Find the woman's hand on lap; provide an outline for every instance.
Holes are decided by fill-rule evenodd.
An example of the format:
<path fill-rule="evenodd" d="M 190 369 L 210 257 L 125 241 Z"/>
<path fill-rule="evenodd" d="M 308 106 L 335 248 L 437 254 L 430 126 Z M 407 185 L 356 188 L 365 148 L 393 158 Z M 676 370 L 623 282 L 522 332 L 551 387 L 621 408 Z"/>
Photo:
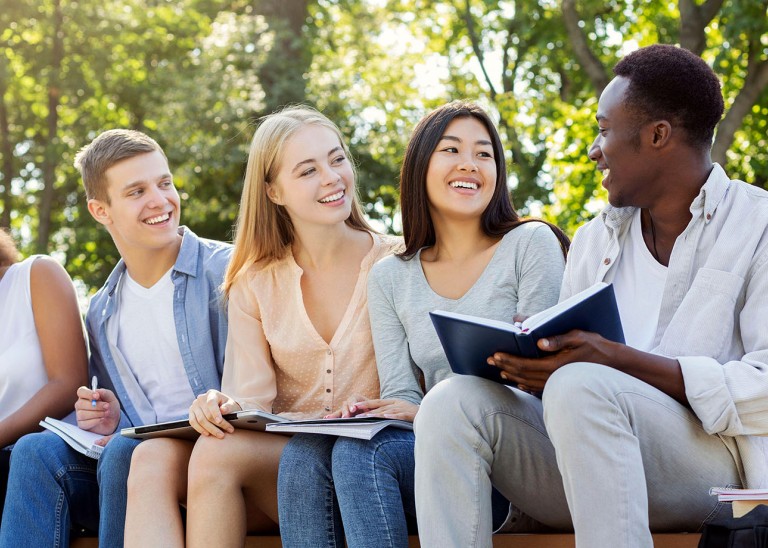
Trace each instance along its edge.
<path fill-rule="evenodd" d="M 375 399 L 358 403 L 355 407 L 359 409 L 356 416 L 367 417 L 372 417 L 404 420 L 412 423 L 419 409 L 419 405 L 399 399 Z"/>

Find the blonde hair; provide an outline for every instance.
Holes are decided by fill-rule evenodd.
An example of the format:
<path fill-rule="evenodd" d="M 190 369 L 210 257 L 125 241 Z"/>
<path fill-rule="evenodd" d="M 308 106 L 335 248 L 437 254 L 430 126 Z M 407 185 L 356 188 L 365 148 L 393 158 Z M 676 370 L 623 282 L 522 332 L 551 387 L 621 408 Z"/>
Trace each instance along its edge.
<path fill-rule="evenodd" d="M 294 239 L 293 225 L 285 208 L 272 202 L 267 195 L 268 185 L 274 182 L 280 167 L 284 145 L 297 131 L 308 125 L 322 126 L 334 131 L 344 152 L 351 164 L 356 178 L 352 157 L 337 126 L 317 110 L 304 106 L 294 106 L 264 117 L 254 134 L 250 147 L 239 213 L 235 229 L 234 252 L 224 277 L 223 292 L 227 297 L 235 279 L 256 262 L 266 266 L 285 257 Z M 352 198 L 351 215 L 345 220 L 346 224 L 354 229 L 374 232 L 364 217 L 356 188 Z"/>
<path fill-rule="evenodd" d="M 110 204 L 107 188 L 106 171 L 120 161 L 143 154 L 158 151 L 165 157 L 165 153 L 155 140 L 143 133 L 135 130 L 121 129 L 115 129 L 106 131 L 97 136 L 92 142 L 82 148 L 75 157 L 74 166 L 80 171 L 88 199 L 94 199 Z"/>

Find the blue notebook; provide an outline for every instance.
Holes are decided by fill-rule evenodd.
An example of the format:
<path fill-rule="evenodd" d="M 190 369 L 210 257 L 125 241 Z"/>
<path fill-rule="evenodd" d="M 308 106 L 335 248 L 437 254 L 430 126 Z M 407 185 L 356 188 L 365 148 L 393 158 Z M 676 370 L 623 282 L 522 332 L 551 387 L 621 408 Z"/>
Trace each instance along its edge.
<path fill-rule="evenodd" d="M 575 329 L 598 333 L 607 339 L 621 343 L 625 342 L 614 291 L 612 285 L 601 282 L 527 319 L 519 325 L 496 320 L 438 310 L 429 313 L 451 368 L 455 373 L 478 376 L 506 384 L 515 384 L 501 378 L 499 369 L 487 364 L 487 358 L 496 352 L 500 352 L 534 358 L 542 356 L 546 353 L 538 349 L 536 343 L 539 338 L 563 334 Z"/>

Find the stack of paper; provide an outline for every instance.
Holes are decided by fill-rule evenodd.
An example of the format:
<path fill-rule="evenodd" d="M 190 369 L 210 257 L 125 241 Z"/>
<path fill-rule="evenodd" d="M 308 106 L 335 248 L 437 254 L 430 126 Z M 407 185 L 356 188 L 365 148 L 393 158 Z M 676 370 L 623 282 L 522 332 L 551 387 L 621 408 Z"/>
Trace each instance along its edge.
<path fill-rule="evenodd" d="M 737 518 L 744 515 L 760 504 L 764 504 L 768 505 L 768 489 L 742 489 L 720 488 L 711 488 L 709 494 L 718 496 L 718 500 L 722 502 L 732 502 L 733 517 Z"/>
<path fill-rule="evenodd" d="M 325 419 L 283 422 L 267 424 L 266 431 L 276 433 L 310 433 L 331 435 L 369 440 L 385 427 L 394 427 L 409 430 L 413 429 L 412 423 L 403 420 L 387 419 L 371 417 L 355 417 L 343 419 Z"/>

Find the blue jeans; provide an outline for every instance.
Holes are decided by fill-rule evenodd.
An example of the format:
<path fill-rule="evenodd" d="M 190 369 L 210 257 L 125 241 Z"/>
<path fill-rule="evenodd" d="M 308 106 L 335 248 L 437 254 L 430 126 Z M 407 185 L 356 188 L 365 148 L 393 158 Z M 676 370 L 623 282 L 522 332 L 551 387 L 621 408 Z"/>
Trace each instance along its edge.
<path fill-rule="evenodd" d="M 278 502 L 282 542 L 285 548 L 309 546 L 343 548 L 345 534 L 349 548 L 372 547 L 408 547 L 408 523 L 415 518 L 414 473 L 414 432 L 388 427 L 369 441 L 349 438 L 307 434 L 294 436 L 283 451 L 278 476 Z M 506 515 L 508 503 L 496 492 L 493 503 L 495 523 L 500 523 Z"/>
<path fill-rule="evenodd" d="M 140 441 L 116 435 L 107 445 L 98 461 L 82 455 L 69 447 L 61 438 L 50 432 L 27 434 L 15 444 L 12 455 L 4 513 L 7 517 L 0 528 L 0 548 L 17 548 L 47 546 L 56 548 L 69 546 L 70 526 L 77 525 L 93 530 L 99 529 L 99 546 L 107 548 L 123 546 L 124 528 L 127 493 L 126 487 L 132 451 Z"/>
<path fill-rule="evenodd" d="M 7 447 L 3 448 L 0 448 L 0 526 L 2 523 L 2 510 L 5 498 L 10 461 L 11 447 Z"/>

